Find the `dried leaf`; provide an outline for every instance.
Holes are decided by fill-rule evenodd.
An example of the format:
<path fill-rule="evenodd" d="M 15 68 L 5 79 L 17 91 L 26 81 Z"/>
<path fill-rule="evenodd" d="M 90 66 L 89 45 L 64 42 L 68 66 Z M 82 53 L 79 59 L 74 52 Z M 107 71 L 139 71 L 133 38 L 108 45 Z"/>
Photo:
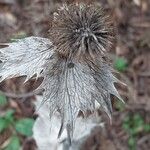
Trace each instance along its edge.
<path fill-rule="evenodd" d="M 100 8 L 94 5 L 85 5 L 79 4 L 75 5 L 73 4 L 63 9 L 59 10 L 58 16 L 56 16 L 51 27 L 49 37 L 51 40 L 43 38 L 33 37 L 26 38 L 13 43 L 8 44 L 9 47 L 3 48 L 0 51 L 0 60 L 3 62 L 0 71 L 1 81 L 7 78 L 25 75 L 27 76 L 26 80 L 30 79 L 33 75 L 42 76 L 45 78 L 39 88 L 44 88 L 43 100 L 42 104 L 48 103 L 49 107 L 50 117 L 52 118 L 56 111 L 60 113 L 61 117 L 61 125 L 59 133 L 59 137 L 63 133 L 64 129 L 67 129 L 68 138 L 72 139 L 74 135 L 76 121 L 79 111 L 81 111 L 85 114 L 87 110 L 95 111 L 97 101 L 101 107 L 109 116 L 111 118 L 112 109 L 110 95 L 111 93 L 120 99 L 121 98 L 114 85 L 115 82 L 120 82 L 113 76 L 111 66 L 109 68 L 107 54 L 114 40 L 114 34 L 112 24 L 109 19 Z"/>
<path fill-rule="evenodd" d="M 111 118 L 112 109 L 110 97 L 110 93 L 121 99 L 114 85 L 114 82 L 118 82 L 118 79 L 115 78 L 111 72 L 111 68 L 106 64 L 101 62 L 97 63 L 96 68 L 89 64 L 72 61 L 67 61 L 58 57 L 53 51 L 51 42 L 47 39 L 33 37 L 29 37 L 22 40 L 20 40 L 16 43 L 11 43 L 8 47 L 1 49 L 1 60 L 3 61 L 3 65 L 0 74 L 2 76 L 2 80 L 6 78 L 17 76 L 26 75 L 28 80 L 30 78 L 35 74 L 38 76 L 42 75 L 44 78 L 43 82 L 39 88 L 45 89 L 43 97 L 43 101 L 41 105 L 48 102 L 49 103 L 49 107 L 50 117 L 52 117 L 55 112 L 59 111 L 61 115 L 61 119 L 62 127 L 59 133 L 60 136 L 64 129 L 67 128 L 69 137 L 72 138 L 75 126 L 75 121 L 80 110 L 85 114 L 87 110 L 95 111 L 95 104 L 98 102 L 100 106 L 108 115 Z"/>
<path fill-rule="evenodd" d="M 36 37 L 30 37 L 22 39 L 21 39 L 16 42 L 12 43 L 7 43 L 8 47 L 7 47 L 0 49 L 0 59 L 2 62 L 0 70 L 1 81 L 8 78 L 19 76 L 27 76 L 27 80 L 31 78 L 34 75 L 40 76 L 42 71 L 44 70 L 44 66 L 48 59 L 51 57 L 53 48 L 51 43 L 48 39 Z"/>
<path fill-rule="evenodd" d="M 36 120 L 33 129 L 33 136 L 36 141 L 37 147 L 38 145 L 38 150 L 48 150 L 50 146 L 51 148 L 51 150 L 55 150 L 56 148 L 59 150 L 63 150 L 61 149 L 67 150 L 71 149 L 74 150 L 78 150 L 80 146 L 84 143 L 87 138 L 90 137 L 92 130 L 96 127 L 101 127 L 103 126 L 101 122 L 100 124 L 100 118 L 98 117 L 96 118 L 92 115 L 87 118 L 83 119 L 82 117 L 77 118 L 76 122 L 75 123 L 75 128 L 73 137 L 72 141 L 72 145 L 70 146 L 67 145 L 67 132 L 65 129 L 60 139 L 57 138 L 58 133 L 61 125 L 61 118 L 60 114 L 55 114 L 50 121 L 49 116 L 47 112 L 49 111 L 49 103 L 44 103 L 40 110 L 38 109 L 41 104 L 42 100 L 42 97 L 39 96 L 38 95 L 36 104 L 35 104 L 37 111 L 39 117 Z"/>
<path fill-rule="evenodd" d="M 50 117 L 52 117 L 55 112 L 59 110 L 62 118 L 62 132 L 65 127 L 67 127 L 68 128 L 69 136 L 72 137 L 74 128 L 75 120 L 80 110 L 85 114 L 87 110 L 91 110 L 92 113 L 95 109 L 95 105 L 97 101 L 101 107 L 108 115 L 111 119 L 112 108 L 111 103 L 110 94 L 112 94 L 119 98 L 119 99 L 123 101 L 121 98 L 114 85 L 114 82 L 118 82 L 118 79 L 115 78 L 111 72 L 111 70 L 109 66 L 105 64 L 101 64 L 97 70 L 92 70 L 90 66 L 79 63 L 71 62 L 66 62 L 62 60 L 57 60 L 57 58 L 54 58 L 53 63 L 49 69 L 48 73 L 45 76 L 45 78 L 43 82 L 40 87 L 43 87 L 45 90 L 43 99 L 43 103 L 49 102 Z M 72 64 L 72 66 L 70 69 L 70 64 Z"/>

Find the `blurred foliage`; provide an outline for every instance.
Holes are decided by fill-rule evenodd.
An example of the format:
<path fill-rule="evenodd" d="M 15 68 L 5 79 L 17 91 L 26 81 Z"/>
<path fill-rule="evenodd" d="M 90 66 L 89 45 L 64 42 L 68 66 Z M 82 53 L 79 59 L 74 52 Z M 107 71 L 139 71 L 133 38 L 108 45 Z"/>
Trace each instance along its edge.
<path fill-rule="evenodd" d="M 141 115 L 137 114 L 133 114 L 132 116 L 128 115 L 126 117 L 123 123 L 123 127 L 127 132 L 129 135 L 128 143 L 130 150 L 136 150 L 136 139 L 139 134 L 144 132 L 146 133 L 150 133 L 150 124 L 146 123 Z"/>
<path fill-rule="evenodd" d="M 125 110 L 125 105 L 122 101 L 118 100 L 116 100 L 115 103 L 115 108 L 119 111 L 121 112 Z"/>
<path fill-rule="evenodd" d="M 127 60 L 125 58 L 119 57 L 114 61 L 114 68 L 119 71 L 122 72 L 126 71 L 127 67 Z"/>
<path fill-rule="evenodd" d="M 6 111 L 5 115 L 0 117 L 0 133 L 6 129 L 12 124 L 14 123 L 14 118 L 13 113 L 14 115 L 14 110 L 8 109 L 10 110 Z"/>
<path fill-rule="evenodd" d="M 5 106 L 7 104 L 7 100 L 5 95 L 1 93 L 0 94 L 0 106 Z"/>
<path fill-rule="evenodd" d="M 32 136 L 33 132 L 32 134 L 33 123 L 34 125 L 34 120 L 29 118 L 24 118 L 22 119 L 17 121 L 15 125 L 16 131 L 21 134 L 25 136 Z"/>
<path fill-rule="evenodd" d="M 12 136 L 9 143 L 5 149 L 3 150 L 19 150 L 21 146 L 20 143 L 19 137 L 17 136 Z"/>
<path fill-rule="evenodd" d="M 9 140 L 8 144 L 5 146 L 4 150 L 19 150 L 20 148 L 20 140 L 19 135 L 26 136 L 24 137 L 28 137 L 32 136 L 32 129 L 34 122 L 34 120 L 30 118 L 25 118 L 19 119 L 19 120 L 15 118 L 15 110 L 11 109 L 8 109 L 4 114 L 0 116 L 0 133 L 4 132 L 6 130 L 10 129 L 12 131 L 12 135 Z M 4 102 L 2 102 L 6 100 L 5 106 L 7 103 L 6 97 L 5 99 L 3 95 L 3 98 L 0 98 L 3 105 L 4 107 Z"/>

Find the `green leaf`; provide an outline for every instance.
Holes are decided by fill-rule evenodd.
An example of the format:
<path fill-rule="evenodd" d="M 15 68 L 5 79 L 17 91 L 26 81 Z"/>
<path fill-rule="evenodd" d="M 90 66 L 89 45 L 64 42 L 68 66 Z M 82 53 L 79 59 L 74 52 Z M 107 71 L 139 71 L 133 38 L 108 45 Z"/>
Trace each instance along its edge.
<path fill-rule="evenodd" d="M 131 136 L 128 140 L 128 144 L 131 150 L 135 150 L 136 148 L 136 139 L 135 138 Z"/>
<path fill-rule="evenodd" d="M 33 132 L 32 134 L 33 123 L 34 125 L 34 120 L 29 118 L 26 118 L 22 119 L 16 122 L 15 126 L 16 130 L 16 131 L 25 136 L 32 136 Z"/>
<path fill-rule="evenodd" d="M 123 58 L 117 58 L 114 63 L 114 68 L 117 70 L 121 72 L 125 71 L 127 68 L 127 60 Z"/>
<path fill-rule="evenodd" d="M 145 122 L 144 121 L 141 115 L 137 114 L 135 114 L 133 118 L 134 122 L 136 122 L 136 125 L 141 125 Z"/>
<path fill-rule="evenodd" d="M 15 112 L 15 110 L 11 109 L 9 109 L 5 114 L 5 116 L 4 116 L 7 121 L 11 123 L 15 122 L 14 121 L 14 116 L 13 116 Z"/>
<path fill-rule="evenodd" d="M 124 120 L 124 123 L 129 124 L 131 121 L 131 119 L 129 115 L 127 115 Z"/>
<path fill-rule="evenodd" d="M 13 136 L 10 141 L 6 148 L 3 150 L 19 150 L 20 148 L 21 147 L 19 138 L 17 136 Z"/>
<path fill-rule="evenodd" d="M 0 94 L 0 106 L 5 106 L 7 104 L 7 100 L 5 95 L 1 93 Z"/>
<path fill-rule="evenodd" d="M 1 117 L 0 120 L 0 133 L 5 130 L 8 126 L 8 123 L 6 119 Z"/>
<path fill-rule="evenodd" d="M 1 133 L 4 129 L 8 128 L 9 125 L 14 122 L 14 116 L 13 115 L 15 111 L 11 109 L 9 109 L 2 118 L 1 116 L 0 119 L 0 131 Z"/>
<path fill-rule="evenodd" d="M 142 126 L 140 127 L 134 127 L 132 130 L 132 135 L 136 135 L 143 131 L 143 127 Z"/>
<path fill-rule="evenodd" d="M 144 131 L 146 132 L 150 132 L 150 124 L 145 124 L 144 127 Z"/>

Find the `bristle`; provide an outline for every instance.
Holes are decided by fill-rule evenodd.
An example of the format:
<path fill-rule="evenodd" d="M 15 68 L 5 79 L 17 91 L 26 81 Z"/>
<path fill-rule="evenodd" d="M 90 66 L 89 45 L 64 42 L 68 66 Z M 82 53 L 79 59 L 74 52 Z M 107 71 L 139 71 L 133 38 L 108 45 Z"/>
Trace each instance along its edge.
<path fill-rule="evenodd" d="M 74 59 L 87 57 L 90 58 L 95 59 L 93 58 L 98 57 L 100 58 L 104 56 L 110 48 L 113 41 L 114 35 L 113 28 L 111 22 L 109 18 L 104 12 L 104 11 L 100 6 L 96 5 L 74 4 L 68 6 L 64 5 L 57 13 L 57 15 L 55 12 L 55 20 L 54 18 L 52 27 L 49 32 L 51 41 L 52 41 L 57 48 L 56 50 L 60 56 L 61 55 L 62 55 L 68 58 Z"/>

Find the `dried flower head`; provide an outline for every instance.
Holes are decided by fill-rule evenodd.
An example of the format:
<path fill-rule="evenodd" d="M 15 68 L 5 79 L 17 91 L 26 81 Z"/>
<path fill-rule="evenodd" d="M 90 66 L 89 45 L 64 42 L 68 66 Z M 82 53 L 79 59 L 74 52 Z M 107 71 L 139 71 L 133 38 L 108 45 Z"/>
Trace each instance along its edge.
<path fill-rule="evenodd" d="M 30 37 L 16 41 L 15 43 L 7 43 L 8 47 L 0 49 L 0 59 L 2 62 L 0 72 L 1 80 L 16 76 L 26 75 L 28 80 L 34 75 L 45 77 L 39 88 L 44 88 L 45 90 L 43 96 L 43 103 L 49 103 L 50 117 L 57 111 L 60 112 L 61 118 L 61 128 L 59 134 L 60 136 L 64 128 L 67 128 L 69 138 L 73 137 L 73 133 L 75 126 L 75 121 L 80 110 L 85 114 L 87 110 L 95 111 L 96 107 L 96 103 L 111 117 L 112 109 L 110 95 L 111 93 L 121 99 L 121 98 L 113 84 L 119 80 L 113 76 L 111 66 L 104 60 L 113 38 L 113 29 L 100 7 L 93 5 L 88 5 L 78 4 L 76 5 L 63 6 L 54 17 L 53 25 L 50 31 L 50 39 L 35 37 Z"/>
<path fill-rule="evenodd" d="M 50 38 L 56 47 L 56 51 L 62 56 L 73 59 L 82 57 L 93 58 L 98 57 L 99 59 L 104 55 L 106 55 L 105 51 L 108 51 L 111 45 L 114 38 L 114 34 L 112 25 L 110 19 L 104 12 L 101 7 L 97 5 L 93 5 L 77 4 L 75 5 L 74 4 L 67 6 L 65 5 L 55 13 L 54 20 L 52 26 L 50 30 Z"/>

